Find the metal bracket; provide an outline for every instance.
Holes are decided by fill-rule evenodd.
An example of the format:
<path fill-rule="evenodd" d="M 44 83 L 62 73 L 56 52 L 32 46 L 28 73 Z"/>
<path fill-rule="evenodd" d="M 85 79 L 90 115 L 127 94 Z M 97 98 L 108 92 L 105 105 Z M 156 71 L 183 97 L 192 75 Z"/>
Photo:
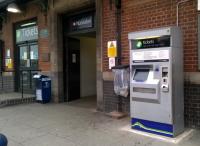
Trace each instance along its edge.
<path fill-rule="evenodd" d="M 112 10 L 112 5 L 114 2 L 114 4 L 117 9 L 121 9 L 121 0 L 110 0 L 109 2 L 110 6 L 110 10 Z"/>
<path fill-rule="evenodd" d="M 2 20 L 2 24 L 3 22 L 6 23 L 7 21 L 7 12 L 5 11 L 6 12 L 1 12 L 0 15 L 0 19 Z"/>
<path fill-rule="evenodd" d="M 115 4 L 115 6 L 117 9 L 121 9 L 121 0 L 114 0 Z"/>
<path fill-rule="evenodd" d="M 47 13 L 47 12 L 49 8 L 49 4 L 48 0 L 38 0 L 34 2 L 36 2 L 36 5 L 37 3 L 40 7 L 42 12 Z"/>

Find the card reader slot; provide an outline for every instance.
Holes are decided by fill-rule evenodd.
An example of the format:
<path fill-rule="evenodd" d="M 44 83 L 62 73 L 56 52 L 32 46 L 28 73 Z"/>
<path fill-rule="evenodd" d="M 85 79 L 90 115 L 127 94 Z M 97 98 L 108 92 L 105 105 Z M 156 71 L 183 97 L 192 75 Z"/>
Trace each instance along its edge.
<path fill-rule="evenodd" d="M 144 93 L 156 94 L 156 89 L 152 88 L 143 88 L 133 87 L 133 92 L 137 92 Z"/>

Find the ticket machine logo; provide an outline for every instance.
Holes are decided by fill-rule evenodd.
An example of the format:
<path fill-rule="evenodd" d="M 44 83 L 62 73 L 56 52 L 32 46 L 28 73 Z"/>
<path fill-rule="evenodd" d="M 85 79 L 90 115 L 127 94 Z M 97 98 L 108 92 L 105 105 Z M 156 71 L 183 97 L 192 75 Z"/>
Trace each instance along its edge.
<path fill-rule="evenodd" d="M 137 48 L 141 48 L 142 46 L 142 42 L 140 41 L 138 41 L 136 45 Z"/>

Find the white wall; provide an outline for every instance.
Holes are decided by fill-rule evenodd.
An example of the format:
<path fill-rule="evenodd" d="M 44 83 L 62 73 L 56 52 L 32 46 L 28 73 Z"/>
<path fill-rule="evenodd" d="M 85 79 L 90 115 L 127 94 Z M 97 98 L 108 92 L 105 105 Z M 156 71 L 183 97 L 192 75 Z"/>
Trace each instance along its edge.
<path fill-rule="evenodd" d="M 80 80 L 81 88 L 81 97 L 91 96 L 96 95 L 96 40 L 95 38 L 91 38 L 81 37 L 80 40 L 80 60 L 81 82 Z"/>

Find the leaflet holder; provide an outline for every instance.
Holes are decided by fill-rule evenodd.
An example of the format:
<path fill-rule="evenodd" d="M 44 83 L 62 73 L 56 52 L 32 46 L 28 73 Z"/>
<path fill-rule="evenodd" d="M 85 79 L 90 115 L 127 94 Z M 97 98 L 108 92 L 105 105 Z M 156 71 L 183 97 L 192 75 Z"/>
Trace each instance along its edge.
<path fill-rule="evenodd" d="M 130 76 L 129 65 L 121 65 L 113 67 L 112 66 L 112 70 L 114 74 L 114 91 L 116 95 L 124 97 L 128 97 L 129 93 L 130 81 Z"/>

